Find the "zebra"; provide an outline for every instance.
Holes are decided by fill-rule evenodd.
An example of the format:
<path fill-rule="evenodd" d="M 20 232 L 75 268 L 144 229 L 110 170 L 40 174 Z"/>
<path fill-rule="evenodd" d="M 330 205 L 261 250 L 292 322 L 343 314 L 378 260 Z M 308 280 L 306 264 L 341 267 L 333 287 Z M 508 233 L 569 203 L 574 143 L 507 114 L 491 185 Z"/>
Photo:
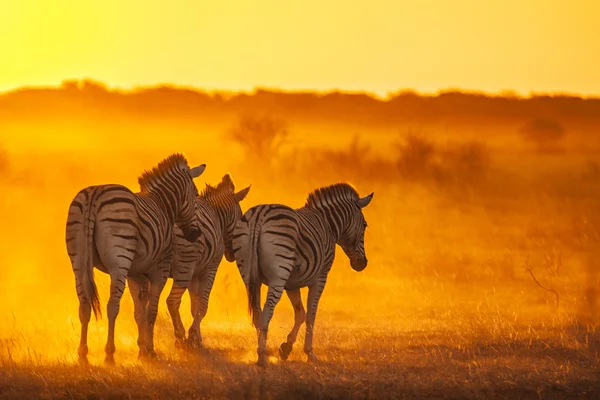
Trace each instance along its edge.
<path fill-rule="evenodd" d="M 138 329 L 139 358 L 157 357 L 154 347 L 153 332 L 157 314 L 159 297 L 168 277 L 174 250 L 174 223 L 181 225 L 187 241 L 194 242 L 201 233 L 201 227 L 194 210 L 194 206 L 198 191 L 192 179 L 201 175 L 205 168 L 205 164 L 190 169 L 187 160 L 182 154 L 176 153 L 166 158 L 150 171 L 146 171 L 137 179 L 142 192 L 134 193 L 123 185 L 109 184 L 87 187 L 78 192 L 70 204 L 66 228 L 66 245 L 75 276 L 81 326 L 81 333 L 78 354 L 80 362 L 88 364 L 87 330 L 92 310 L 96 319 L 101 315 L 100 302 L 93 275 L 94 267 L 111 276 L 110 297 L 107 305 L 108 323 L 108 336 L 105 348 L 105 364 L 114 365 L 114 354 L 116 350 L 114 342 L 115 324 L 120 306 L 120 301 L 127 281 L 134 303 L 134 314 Z"/>
<path fill-rule="evenodd" d="M 233 237 L 233 247 L 236 263 L 247 290 L 248 310 L 258 334 L 258 365 L 265 367 L 268 363 L 266 344 L 268 327 L 276 305 L 285 291 L 294 308 L 295 323 L 285 342 L 280 345 L 279 352 L 281 359 L 286 360 L 291 352 L 301 326 L 306 320 L 306 332 L 304 349 L 309 361 L 317 361 L 312 345 L 314 325 L 318 303 L 326 283 L 327 276 L 333 263 L 336 244 L 340 245 L 350 261 L 351 267 L 356 271 L 363 271 L 367 265 L 364 243 L 364 235 L 367 225 L 362 211 L 372 200 L 374 193 L 362 198 L 350 184 L 340 183 L 320 188 L 310 193 L 303 208 L 295 209 L 279 204 L 264 204 L 250 208 L 237 223 Z M 263 311 L 260 305 L 260 290 L 263 283 L 269 287 Z M 307 314 L 304 309 L 300 291 L 301 287 L 308 287 Z"/>
<path fill-rule="evenodd" d="M 243 215 L 239 204 L 248 194 L 250 186 L 236 193 L 234 183 L 227 173 L 216 187 L 207 184 L 203 192 L 196 200 L 196 214 L 202 226 L 202 234 L 195 243 L 190 243 L 183 239 L 183 235 L 179 227 L 174 228 L 177 235 L 176 244 L 177 250 L 171 275 L 173 282 L 172 289 L 166 301 L 169 313 L 172 319 L 177 347 L 189 346 L 196 349 L 202 347 L 202 339 L 200 331 L 200 324 L 207 311 L 209 298 L 218 267 L 224 255 L 227 261 L 233 262 L 234 258 L 231 244 L 233 231 L 236 223 Z M 185 339 L 185 330 L 179 312 L 181 299 L 189 285 L 193 322 L 190 328 L 187 343 Z"/>

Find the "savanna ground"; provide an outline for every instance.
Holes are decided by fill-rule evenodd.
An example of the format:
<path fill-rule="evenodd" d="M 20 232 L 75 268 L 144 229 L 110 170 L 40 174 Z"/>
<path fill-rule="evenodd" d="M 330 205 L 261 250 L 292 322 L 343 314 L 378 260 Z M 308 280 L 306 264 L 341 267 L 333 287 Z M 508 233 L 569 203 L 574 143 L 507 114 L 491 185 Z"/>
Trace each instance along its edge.
<path fill-rule="evenodd" d="M 598 126 L 568 121 L 459 124 L 418 122 L 370 126 L 315 119 L 246 117 L 208 118 L 195 125 L 175 120 L 147 122 L 141 115 L 80 119 L 24 118 L 22 114 L 1 124 L 0 189 L 0 398 L 391 398 L 594 398 L 600 394 L 600 334 L 597 317 L 599 193 L 600 180 Z M 113 182 L 136 188 L 137 175 L 174 151 L 184 151 L 191 163 L 207 162 L 207 170 L 197 183 L 216 183 L 224 173 L 231 172 L 239 188 L 253 184 L 242 210 L 262 202 L 277 202 L 301 207 L 310 189 L 342 180 L 351 181 L 362 195 L 375 191 L 374 200 L 364 212 L 369 225 L 365 242 L 370 265 L 361 273 L 354 272 L 340 250 L 317 313 L 314 347 L 321 362 L 308 364 L 302 351 L 303 329 L 288 362 L 278 361 L 277 349 L 293 325 L 293 310 L 285 296 L 278 305 L 268 333 L 272 365 L 265 370 L 256 367 L 256 337 L 246 314 L 245 292 L 235 265 L 222 261 L 202 328 L 206 349 L 197 355 L 174 350 L 171 323 L 164 303 L 170 282 L 163 293 L 156 331 L 157 348 L 163 359 L 152 364 L 138 363 L 132 302 L 127 291 L 123 297 L 116 330 L 117 367 L 108 368 L 102 364 L 107 319 L 90 322 L 90 368 L 81 368 L 75 360 L 80 328 L 74 280 L 63 240 L 68 203 L 82 186 Z M 108 297 L 108 277 L 96 272 L 102 304 Z M 190 326 L 189 299 L 186 294 L 181 308 L 185 325 Z"/>

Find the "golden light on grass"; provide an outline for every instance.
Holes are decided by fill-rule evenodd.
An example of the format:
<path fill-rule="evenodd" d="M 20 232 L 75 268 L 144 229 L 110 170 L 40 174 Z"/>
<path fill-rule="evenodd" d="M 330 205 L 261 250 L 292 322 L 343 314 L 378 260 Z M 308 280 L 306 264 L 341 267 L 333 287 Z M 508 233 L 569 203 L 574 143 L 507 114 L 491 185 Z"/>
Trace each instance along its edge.
<path fill-rule="evenodd" d="M 245 141 L 231 139 L 231 129 L 260 129 L 239 125 L 241 112 L 227 109 L 219 100 L 206 100 L 204 107 L 214 107 L 210 113 L 182 109 L 185 97 L 173 108 L 160 95 L 161 111 L 152 109 L 151 94 L 100 94 L 94 107 L 81 107 L 82 99 L 58 101 L 28 99 L 20 117 L 3 115 L 0 174 L 0 382 L 9 394 L 45 393 L 51 396 L 105 395 L 111 391 L 123 396 L 244 397 L 309 395 L 354 398 L 406 395 L 480 397 L 495 393 L 535 395 L 548 392 L 589 393 L 596 388 L 600 345 L 595 294 L 598 282 L 596 264 L 600 143 L 596 138 L 595 103 L 587 103 L 590 115 L 566 116 L 553 113 L 567 133 L 553 146 L 534 146 L 520 135 L 530 117 L 471 117 L 471 124 L 461 113 L 476 107 L 447 108 L 441 122 L 430 115 L 373 120 L 355 111 L 364 100 L 339 95 L 330 108 L 303 108 L 281 93 L 270 103 L 257 95 L 243 105 L 252 118 L 264 117 L 247 104 L 293 104 L 277 109 L 288 128 L 260 136 L 273 140 L 255 148 L 270 150 L 248 157 Z M 137 361 L 137 333 L 129 291 L 123 295 L 116 333 L 117 368 L 103 367 L 107 317 L 89 324 L 90 369 L 81 369 L 75 360 L 80 329 L 75 284 L 64 241 L 68 204 L 81 187 L 102 183 L 122 183 L 137 191 L 137 175 L 173 151 L 184 151 L 191 162 L 208 164 L 199 184 L 218 182 L 225 173 L 231 173 L 237 187 L 253 186 L 241 209 L 273 201 L 300 208 L 311 190 L 343 179 L 352 182 L 361 194 L 375 192 L 374 200 L 365 211 L 368 266 L 361 274 L 353 271 L 339 250 L 318 310 L 313 348 L 322 361 L 316 365 L 305 363 L 303 327 L 288 361 L 279 361 L 277 349 L 293 325 L 293 309 L 284 295 L 270 325 L 268 344 L 272 366 L 265 372 L 256 367 L 256 334 L 247 316 L 246 293 L 234 263 L 221 262 L 202 329 L 206 351 L 190 354 L 174 349 L 173 329 L 164 303 L 172 282 L 163 290 L 156 330 L 156 346 L 163 359 L 151 366 Z M 103 309 L 108 298 L 108 276 L 95 272 Z M 554 295 L 537 286 L 525 269 L 526 261 L 540 283 L 559 292 L 560 304 L 557 310 Z M 189 297 L 185 294 L 180 311 L 186 328 L 191 322 Z M 55 104 L 47 114 L 29 111 L 34 104 Z M 376 103 L 371 113 L 383 112 L 393 105 Z M 54 142 L 46 134 L 60 131 Z M 63 100 L 71 92 L 57 91 Z M 411 108 L 414 115 L 426 105 Z"/>

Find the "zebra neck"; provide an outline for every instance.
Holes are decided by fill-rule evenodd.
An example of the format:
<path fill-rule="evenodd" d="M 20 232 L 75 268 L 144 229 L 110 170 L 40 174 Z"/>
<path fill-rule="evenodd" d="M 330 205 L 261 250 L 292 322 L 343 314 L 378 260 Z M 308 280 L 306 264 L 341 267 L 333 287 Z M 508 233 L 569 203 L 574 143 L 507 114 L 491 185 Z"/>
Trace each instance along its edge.
<path fill-rule="evenodd" d="M 338 242 L 347 223 L 344 219 L 344 214 L 338 210 L 334 208 L 320 208 L 310 208 L 314 213 L 323 219 L 323 223 L 330 228 L 333 238 L 336 243 Z"/>
<path fill-rule="evenodd" d="M 217 218 L 218 225 L 221 230 L 221 235 L 224 236 L 227 228 L 228 217 L 231 207 L 229 203 L 225 200 L 217 196 L 203 198 L 206 205 L 213 211 Z"/>
<path fill-rule="evenodd" d="M 219 207 L 214 205 L 212 205 L 212 207 L 217 216 L 220 229 L 221 229 L 221 235 L 224 237 L 226 233 L 227 227 L 227 208 L 223 207 Z"/>
<path fill-rule="evenodd" d="M 153 199 L 157 203 L 159 207 L 167 217 L 169 222 L 173 224 L 176 222 L 176 216 L 179 211 L 178 204 L 176 200 L 176 196 L 172 193 L 162 190 L 155 190 L 149 193 L 149 197 Z"/>

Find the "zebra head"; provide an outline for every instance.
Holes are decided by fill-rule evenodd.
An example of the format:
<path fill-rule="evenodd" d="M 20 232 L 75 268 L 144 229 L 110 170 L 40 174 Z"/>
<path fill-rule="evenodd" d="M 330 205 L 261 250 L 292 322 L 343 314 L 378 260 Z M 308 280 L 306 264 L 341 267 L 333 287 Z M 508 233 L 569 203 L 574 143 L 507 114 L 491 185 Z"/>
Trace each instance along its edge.
<path fill-rule="evenodd" d="M 363 214 L 361 210 L 370 203 L 373 197 L 374 193 L 361 198 L 352 203 L 351 209 L 349 213 L 349 219 L 339 239 L 338 243 L 348 257 L 352 268 L 356 271 L 361 271 L 365 269 L 368 262 L 365 251 L 364 242 L 364 237 L 367 224 Z"/>
<path fill-rule="evenodd" d="M 242 216 L 242 211 L 239 203 L 246 197 L 250 189 L 250 186 L 235 193 L 235 186 L 230 175 L 226 174 L 217 186 L 213 187 L 207 184 L 202 196 L 216 209 L 223 229 L 224 251 L 224 255 L 227 261 L 231 262 L 235 261 L 232 242 L 233 232 L 238 221 Z"/>
<path fill-rule="evenodd" d="M 181 190 L 182 198 L 182 206 L 179 210 L 176 220 L 177 225 L 181 228 L 185 239 L 189 242 L 193 243 L 198 239 L 201 233 L 201 227 L 200 222 L 196 213 L 195 205 L 195 201 L 198 195 L 198 191 L 193 179 L 198 177 L 204 172 L 206 165 L 202 164 L 193 168 L 189 168 L 182 170 L 181 177 L 181 186 L 177 185 Z"/>
<path fill-rule="evenodd" d="M 182 154 L 176 153 L 166 158 L 150 171 L 145 171 L 138 179 L 141 192 L 156 199 L 168 216 L 170 222 L 179 224 L 187 241 L 194 242 L 200 236 L 200 222 L 195 212 L 195 202 L 198 192 L 193 179 L 201 175 L 205 168 L 205 164 L 193 168 L 189 168 L 186 158 Z"/>

